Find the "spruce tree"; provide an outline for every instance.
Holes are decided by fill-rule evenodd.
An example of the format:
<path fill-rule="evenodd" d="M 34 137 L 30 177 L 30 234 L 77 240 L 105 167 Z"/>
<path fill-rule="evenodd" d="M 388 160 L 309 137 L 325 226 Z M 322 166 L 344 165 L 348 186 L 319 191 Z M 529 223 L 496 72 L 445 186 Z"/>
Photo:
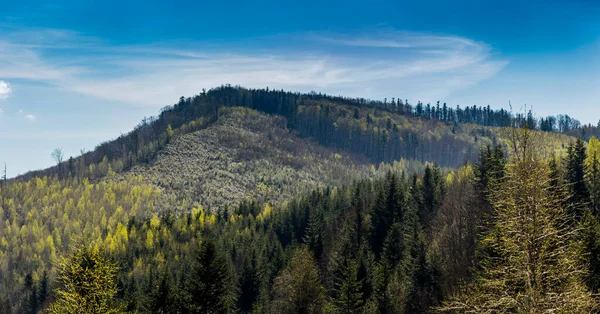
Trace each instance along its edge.
<path fill-rule="evenodd" d="M 57 265 L 58 271 L 58 280 L 62 286 L 55 291 L 56 301 L 49 308 L 49 313 L 54 314 L 78 314 L 82 313 L 95 314 L 111 314 L 124 313 L 122 306 L 115 301 L 115 297 L 117 293 L 117 287 L 115 279 L 118 268 L 115 263 L 107 260 L 96 246 L 80 246 L 73 251 L 70 255 L 61 259 Z"/>
<path fill-rule="evenodd" d="M 41 279 L 39 285 L 39 293 L 38 298 L 39 296 L 38 304 L 41 305 L 45 302 L 48 295 L 48 275 L 46 271 L 44 271 Z"/>
<path fill-rule="evenodd" d="M 309 314 L 319 314 L 324 313 L 325 305 L 325 290 L 320 280 L 320 276 L 318 268 L 312 254 L 308 249 L 302 247 L 294 250 L 288 267 L 281 271 L 274 281 L 272 295 L 272 299 L 270 311 L 272 313 Z"/>
<path fill-rule="evenodd" d="M 586 181 L 590 197 L 590 207 L 593 213 L 596 217 L 600 216 L 600 141 L 593 136 L 589 141 L 585 163 L 587 170 L 586 177 Z"/>
<path fill-rule="evenodd" d="M 587 206 L 590 200 L 590 196 L 586 184 L 585 178 L 587 170 L 586 162 L 586 150 L 583 140 L 577 139 L 575 143 L 570 145 L 567 150 L 566 169 L 565 178 L 566 176 L 566 182 L 569 186 L 569 195 L 567 199 L 567 202 L 569 206 L 569 214 L 573 216 L 576 219 L 581 219 L 584 215 L 584 210 Z"/>
<path fill-rule="evenodd" d="M 485 257 L 481 273 L 476 281 L 464 293 L 449 301 L 438 310 L 442 312 L 467 313 L 589 313 L 596 307 L 596 303 L 584 284 L 585 270 L 579 258 L 580 248 L 576 235 L 579 227 L 569 222 L 563 201 L 550 191 L 548 164 L 536 151 L 540 144 L 537 140 L 537 133 L 524 128 L 514 128 L 507 131 L 506 135 L 511 153 L 511 158 L 506 168 L 505 176 L 501 183 L 493 188 L 491 200 L 494 209 L 491 228 L 486 233 L 481 245 L 489 247 L 497 255 Z"/>
<path fill-rule="evenodd" d="M 386 204 L 386 196 L 384 191 L 380 190 L 377 195 L 372 212 L 372 222 L 371 245 L 373 250 L 378 257 L 381 254 L 385 238 L 390 225 L 391 225 L 391 218 L 388 212 Z"/>
<path fill-rule="evenodd" d="M 152 313 L 163 314 L 178 313 L 182 310 L 183 306 L 177 302 L 177 295 L 175 290 L 174 292 L 173 286 L 167 274 L 163 274 L 157 282 L 158 283 L 152 290 L 150 295 L 150 299 L 148 303 L 147 310 Z"/>
<path fill-rule="evenodd" d="M 218 252 L 215 243 L 209 240 L 205 240 L 196 254 L 196 260 L 187 283 L 188 303 L 190 313 L 196 313 L 200 314 L 211 313 L 228 313 L 230 306 L 230 289 L 231 287 L 229 269 L 224 259 Z"/>
<path fill-rule="evenodd" d="M 240 274 L 239 285 L 240 294 L 237 300 L 237 308 L 243 313 L 248 313 L 252 312 L 253 306 L 256 301 L 257 301 L 259 296 L 260 282 L 259 269 L 258 271 L 256 263 L 256 259 L 254 256 L 250 259 L 247 259 L 244 263 L 241 275 Z"/>
<path fill-rule="evenodd" d="M 305 234 L 303 238 L 303 241 L 313 253 L 318 261 L 323 253 L 323 242 L 322 235 L 323 225 L 321 221 L 316 214 L 312 214 L 309 219 L 308 226 Z"/>
<path fill-rule="evenodd" d="M 363 282 L 358 277 L 359 265 L 356 260 L 346 257 L 344 257 L 339 263 L 337 271 L 337 275 L 334 280 L 333 298 L 332 302 L 336 313 L 343 314 L 361 313 L 361 309 L 364 304 L 362 288 Z"/>

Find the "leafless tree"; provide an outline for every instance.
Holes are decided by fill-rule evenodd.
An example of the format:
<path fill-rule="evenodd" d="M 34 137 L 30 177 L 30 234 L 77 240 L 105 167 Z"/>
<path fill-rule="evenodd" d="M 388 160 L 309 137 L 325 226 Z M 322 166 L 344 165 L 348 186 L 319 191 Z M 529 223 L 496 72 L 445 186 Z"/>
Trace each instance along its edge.
<path fill-rule="evenodd" d="M 64 155 L 63 150 L 59 148 L 56 148 L 52 153 L 51 155 L 55 162 L 59 165 L 62 163 Z"/>

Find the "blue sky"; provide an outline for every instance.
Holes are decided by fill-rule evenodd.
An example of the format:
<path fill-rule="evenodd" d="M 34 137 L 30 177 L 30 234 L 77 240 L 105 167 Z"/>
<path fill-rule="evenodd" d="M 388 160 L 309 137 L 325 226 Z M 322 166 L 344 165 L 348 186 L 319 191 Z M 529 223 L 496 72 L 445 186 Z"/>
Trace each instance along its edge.
<path fill-rule="evenodd" d="M 50 154 L 55 147 L 63 148 L 66 156 L 76 156 L 83 149 L 91 150 L 99 143 L 127 132 L 145 116 L 155 115 L 161 107 L 174 103 L 180 95 L 190 96 L 208 88 L 227 83 L 251 87 L 272 87 L 304 92 L 315 91 L 379 99 L 395 97 L 432 103 L 439 100 L 452 105 L 490 105 L 494 108 L 532 106 L 537 115 L 567 113 L 586 123 L 596 123 L 600 118 L 600 1 L 453 1 L 431 0 L 409 1 L 214 1 L 85 1 L 13 1 L 0 4 L 0 160 L 7 163 L 9 176 L 52 165 Z"/>

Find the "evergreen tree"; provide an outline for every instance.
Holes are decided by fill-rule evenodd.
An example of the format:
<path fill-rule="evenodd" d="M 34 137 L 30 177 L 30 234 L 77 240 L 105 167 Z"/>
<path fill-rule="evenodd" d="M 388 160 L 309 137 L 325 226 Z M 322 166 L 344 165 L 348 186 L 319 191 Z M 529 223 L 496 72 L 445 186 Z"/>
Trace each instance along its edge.
<path fill-rule="evenodd" d="M 382 259 L 385 259 L 388 264 L 393 268 L 404 258 L 405 253 L 405 240 L 403 227 L 400 223 L 396 223 L 391 226 L 385 239 L 384 244 Z"/>
<path fill-rule="evenodd" d="M 308 249 L 304 248 L 296 248 L 292 254 L 289 266 L 281 272 L 274 281 L 270 313 L 311 314 L 319 314 L 324 312 L 325 304 L 325 290 L 320 281 L 319 271 L 312 255 Z"/>
<path fill-rule="evenodd" d="M 549 171 L 546 163 L 536 152 L 537 134 L 525 128 L 507 130 L 507 136 L 512 153 L 504 180 L 494 188 L 491 199 L 494 208 L 492 226 L 483 240 L 482 245 L 491 247 L 497 255 L 485 259 L 480 277 L 465 293 L 448 302 L 439 311 L 462 313 L 468 312 L 487 313 L 513 312 L 522 313 L 540 313 L 553 311 L 563 313 L 589 313 L 597 305 L 583 283 L 582 273 L 585 273 L 578 257 L 579 251 L 575 229 L 569 224 L 561 198 L 557 199 L 549 188 Z"/>
<path fill-rule="evenodd" d="M 600 292 L 600 223 L 597 217 L 589 213 L 585 216 L 584 227 L 582 230 L 582 235 L 584 247 L 587 254 L 586 255 L 588 269 L 586 281 L 587 281 L 587 285 L 591 292 L 596 293 Z"/>
<path fill-rule="evenodd" d="M 183 306 L 177 302 L 177 296 L 169 279 L 168 275 L 164 274 L 160 279 L 158 283 L 151 292 L 150 299 L 148 303 L 147 310 L 152 313 L 163 314 L 179 313 L 183 310 Z"/>
<path fill-rule="evenodd" d="M 428 226 L 430 220 L 439 207 L 444 194 L 444 185 L 439 167 L 427 165 L 424 171 L 422 193 L 423 191 L 423 211 L 420 212 L 421 222 L 422 226 Z"/>
<path fill-rule="evenodd" d="M 589 141 L 585 163 L 587 169 L 586 180 L 590 197 L 590 207 L 593 213 L 596 217 L 600 217 L 600 141 L 594 137 L 591 137 Z"/>
<path fill-rule="evenodd" d="M 335 279 L 333 293 L 333 298 L 332 302 L 336 313 L 344 314 L 361 313 L 361 309 L 364 304 L 362 289 L 363 283 L 358 277 L 359 265 L 354 259 L 344 256 L 340 262 Z"/>
<path fill-rule="evenodd" d="M 441 274 L 440 265 L 436 264 L 432 265 L 426 258 L 426 250 L 423 242 L 416 245 L 420 246 L 417 250 L 417 257 L 414 261 L 410 290 L 407 296 L 406 307 L 407 313 L 426 313 L 433 307 L 439 304 L 442 298 L 440 278 L 441 278 Z"/>
<path fill-rule="evenodd" d="M 491 191 L 491 187 L 498 183 L 502 178 L 504 174 L 505 159 L 502 147 L 498 145 L 493 147 L 493 149 L 490 145 L 483 147 L 480 151 L 478 161 L 474 166 L 475 183 L 476 189 L 486 203 Z"/>
<path fill-rule="evenodd" d="M 258 300 L 259 295 L 260 283 L 259 270 L 257 269 L 256 260 L 253 255 L 252 259 L 245 262 L 242 271 L 239 281 L 239 286 L 240 294 L 237 300 L 237 308 L 243 313 L 248 313 L 252 312 L 253 307 L 254 303 Z"/>
<path fill-rule="evenodd" d="M 585 179 L 586 173 L 586 149 L 582 140 L 578 139 L 575 143 L 570 144 L 567 150 L 566 169 L 566 183 L 570 186 L 569 195 L 567 200 L 569 207 L 569 214 L 578 219 L 582 218 L 584 214 L 583 212 L 590 200 L 589 192 L 587 188 Z"/>
<path fill-rule="evenodd" d="M 388 209 L 386 205 L 386 196 L 383 190 L 380 190 L 375 200 L 374 207 L 372 211 L 372 222 L 371 245 L 373 250 L 378 257 L 381 254 L 385 238 L 390 225 L 391 225 L 391 218 L 389 214 Z"/>
<path fill-rule="evenodd" d="M 215 243 L 209 240 L 204 240 L 196 254 L 196 260 L 187 283 L 188 303 L 190 313 L 206 314 L 207 313 L 228 313 L 230 306 L 230 291 L 231 285 L 228 267 L 224 259 L 218 252 Z"/>
<path fill-rule="evenodd" d="M 115 297 L 117 293 L 117 288 L 115 277 L 118 269 L 115 263 L 107 260 L 102 254 L 97 246 L 80 246 L 73 251 L 70 256 L 64 257 L 58 262 L 58 278 L 61 285 L 55 292 L 56 296 L 56 301 L 49 308 L 49 313 L 54 314 L 78 314 L 82 313 L 97 314 L 111 314 L 124 313 L 121 306 L 115 302 Z"/>
<path fill-rule="evenodd" d="M 304 244 L 312 251 L 318 261 L 323 253 L 323 243 L 322 234 L 323 226 L 320 219 L 314 214 L 310 216 L 307 229 L 303 239 Z"/>
<path fill-rule="evenodd" d="M 43 305 L 48 295 L 48 275 L 46 271 L 44 271 L 42 275 L 42 277 L 39 284 L 39 293 L 38 297 L 39 297 L 38 303 L 39 305 Z"/>
<path fill-rule="evenodd" d="M 389 171 L 386 176 L 387 195 L 386 204 L 386 215 L 388 216 L 387 223 L 390 224 L 396 221 L 402 221 L 403 215 L 401 206 L 403 201 L 402 196 L 399 190 L 399 187 L 397 175 L 390 172 Z"/>

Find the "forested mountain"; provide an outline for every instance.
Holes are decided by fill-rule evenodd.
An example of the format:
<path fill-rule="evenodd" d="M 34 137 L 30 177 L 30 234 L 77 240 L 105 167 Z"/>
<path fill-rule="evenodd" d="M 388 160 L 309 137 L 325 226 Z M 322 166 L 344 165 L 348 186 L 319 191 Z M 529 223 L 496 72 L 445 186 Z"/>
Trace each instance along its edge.
<path fill-rule="evenodd" d="M 282 116 L 264 114 L 251 109 L 240 107 L 226 107 L 219 110 L 219 119 L 206 128 L 193 132 L 174 137 L 157 156 L 153 163 L 140 163 L 117 177 L 124 177 L 141 175 L 144 182 L 154 185 L 162 189 L 172 209 L 178 208 L 187 213 L 193 205 L 200 205 L 208 208 L 225 210 L 229 206 L 236 206 L 241 200 L 253 200 L 263 203 L 275 204 L 319 186 L 337 186 L 353 180 L 382 176 L 389 168 L 397 171 L 422 172 L 425 166 L 422 162 L 400 159 L 393 163 L 374 167 L 365 156 L 349 152 L 343 152 L 320 144 L 309 137 L 300 138 L 286 128 L 286 121 Z"/>
<path fill-rule="evenodd" d="M 588 143 L 560 133 L 534 130 L 549 120 L 480 108 L 450 109 L 446 106 L 409 105 L 407 101 L 376 101 L 223 86 L 165 108 L 157 118 L 146 119 L 130 133 L 98 146 L 95 150 L 59 163 L 55 167 L 1 182 L 0 197 L 0 313 L 434 313 L 528 313 L 559 312 L 590 313 L 598 310 L 596 297 L 600 288 L 600 169 L 600 143 L 593 136 Z"/>
<path fill-rule="evenodd" d="M 222 86 L 202 93 L 191 98 L 181 98 L 177 104 L 165 107 L 157 117 L 146 118 L 132 131 L 116 139 L 98 145 L 95 150 L 67 160 L 59 159 L 57 166 L 45 170 L 31 172 L 20 177 L 26 179 L 38 176 L 51 175 L 85 177 L 92 179 L 105 177 L 109 169 L 115 172 L 126 171 L 138 164 L 151 164 L 174 137 L 204 129 L 218 121 L 223 108 L 234 107 L 245 107 L 264 113 L 284 117 L 284 122 L 280 126 L 301 137 L 309 137 L 324 146 L 365 158 L 371 163 L 390 162 L 402 159 L 436 163 L 443 167 L 454 167 L 475 159 L 480 146 L 502 144 L 500 127 L 510 125 L 511 121 L 516 125 L 534 128 L 548 119 L 535 119 L 532 114 L 511 116 L 506 110 L 494 111 L 488 108 L 469 107 L 452 109 L 423 106 L 419 102 L 414 108 L 406 101 L 377 101 L 329 96 L 314 93 L 303 94 L 265 89 L 246 89 L 238 87 Z M 547 144 L 554 148 L 563 148 L 570 141 L 569 137 L 554 133 L 544 133 Z M 557 121 L 570 125 L 560 128 L 565 131 L 573 129 L 572 120 L 566 115 Z"/>

